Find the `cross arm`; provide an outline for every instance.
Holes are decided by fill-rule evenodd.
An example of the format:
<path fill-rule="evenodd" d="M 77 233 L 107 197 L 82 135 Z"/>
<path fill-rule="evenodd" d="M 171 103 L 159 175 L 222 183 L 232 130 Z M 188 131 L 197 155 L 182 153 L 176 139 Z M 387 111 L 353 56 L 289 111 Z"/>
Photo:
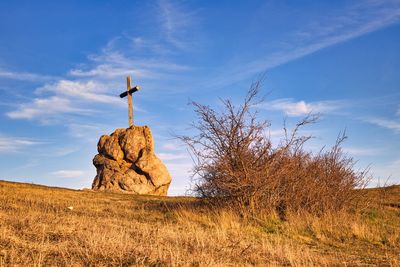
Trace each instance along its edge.
<path fill-rule="evenodd" d="M 129 92 L 130 95 L 139 90 L 140 90 L 140 86 L 136 86 L 132 88 L 128 91 L 126 91 L 120 94 L 120 98 L 122 98 L 128 95 Z"/>

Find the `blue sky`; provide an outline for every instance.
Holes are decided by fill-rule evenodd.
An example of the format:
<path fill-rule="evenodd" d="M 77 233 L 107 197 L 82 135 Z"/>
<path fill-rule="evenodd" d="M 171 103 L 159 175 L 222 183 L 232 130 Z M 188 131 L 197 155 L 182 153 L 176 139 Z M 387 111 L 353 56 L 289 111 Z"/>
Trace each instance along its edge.
<path fill-rule="evenodd" d="M 372 185 L 384 182 L 389 176 L 391 183 L 400 183 L 400 1 L 255 1 L 164 1 L 0 1 L 0 179 L 74 188 L 90 187 L 96 172 L 91 160 L 96 153 L 96 142 L 101 135 L 111 133 L 115 128 L 127 126 L 126 99 L 121 100 L 118 96 L 125 88 L 125 78 L 129 73 L 143 89 L 133 96 L 135 124 L 151 126 L 156 144 L 156 152 L 165 162 L 173 177 L 170 195 L 184 194 L 190 183 L 189 173 L 192 163 L 185 147 L 173 138 L 172 134 L 187 134 L 192 132 L 189 125 L 195 118 L 191 107 L 187 105 L 189 99 L 219 107 L 219 98 L 231 97 L 235 101 L 240 101 L 251 83 L 266 72 L 263 91 L 267 96 L 266 102 L 260 107 L 260 118 L 271 120 L 270 136 L 279 141 L 284 116 L 291 125 L 311 111 L 321 113 L 320 123 L 304 129 L 303 133 L 316 136 L 307 148 L 315 150 L 324 145 L 332 145 L 340 131 L 346 129 L 349 138 L 344 145 L 345 151 L 358 160 L 357 168 L 371 167 Z"/>

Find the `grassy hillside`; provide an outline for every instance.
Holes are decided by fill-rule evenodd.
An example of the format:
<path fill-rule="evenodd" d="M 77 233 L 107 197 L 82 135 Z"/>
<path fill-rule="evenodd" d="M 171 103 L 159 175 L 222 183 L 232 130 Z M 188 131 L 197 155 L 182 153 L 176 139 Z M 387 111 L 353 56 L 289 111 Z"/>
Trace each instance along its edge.
<path fill-rule="evenodd" d="M 155 197 L 79 191 L 0 181 L 0 266 L 143 266 L 244 266 L 248 265 L 269 266 L 318 266 L 322 265 L 351 266 L 365 265 L 400 266 L 400 187 L 368 190 L 371 200 L 370 208 L 361 212 L 336 214 L 327 214 L 321 217 L 290 214 L 284 223 L 272 215 L 245 221 L 227 210 L 211 211 L 197 199 L 185 197 Z"/>

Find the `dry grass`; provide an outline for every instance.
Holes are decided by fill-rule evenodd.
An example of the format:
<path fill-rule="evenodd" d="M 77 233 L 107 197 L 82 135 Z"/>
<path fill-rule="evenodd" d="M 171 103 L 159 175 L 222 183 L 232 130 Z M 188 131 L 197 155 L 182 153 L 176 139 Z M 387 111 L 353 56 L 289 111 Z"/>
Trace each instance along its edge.
<path fill-rule="evenodd" d="M 289 214 L 285 223 L 272 215 L 245 221 L 228 210 L 211 210 L 195 198 L 153 197 L 79 191 L 0 181 L 0 266 L 218 266 L 357 266 L 361 265 L 400 266 L 400 187 L 394 187 L 387 190 L 370 190 L 369 194 L 375 198 L 369 209 L 362 212 L 326 214 L 322 216 Z M 68 209 L 72 205 L 73 210 Z"/>

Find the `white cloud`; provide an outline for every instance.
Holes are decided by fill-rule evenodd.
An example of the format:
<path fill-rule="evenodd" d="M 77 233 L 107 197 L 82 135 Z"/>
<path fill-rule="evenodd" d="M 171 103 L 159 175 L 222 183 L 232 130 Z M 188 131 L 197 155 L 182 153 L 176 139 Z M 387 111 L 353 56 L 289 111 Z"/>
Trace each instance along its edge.
<path fill-rule="evenodd" d="M 394 119 L 390 119 L 374 117 L 370 117 L 365 119 L 365 121 L 369 123 L 374 124 L 383 128 L 390 129 L 388 130 L 392 130 L 396 133 L 400 133 L 400 121 Z"/>
<path fill-rule="evenodd" d="M 303 44 L 309 44 L 300 46 L 288 57 L 284 57 L 281 53 L 283 63 L 287 61 L 299 58 L 317 51 L 324 48 L 340 43 L 345 42 L 349 40 L 377 30 L 400 21 L 400 6 L 398 1 L 392 5 L 389 1 L 367 1 L 353 5 L 342 13 L 329 17 L 322 21 L 314 23 L 307 29 L 297 32 L 297 34 L 305 32 L 307 37 L 299 41 Z M 279 63 L 279 57 L 277 57 L 277 63 Z"/>
<path fill-rule="evenodd" d="M 79 151 L 81 149 L 77 147 L 61 147 L 63 148 L 58 148 L 54 151 L 53 155 L 61 157 L 69 155 Z"/>
<path fill-rule="evenodd" d="M 57 77 L 46 75 L 37 74 L 25 72 L 15 72 L 7 70 L 1 69 L 0 70 L 0 78 L 12 79 L 14 80 L 33 81 L 45 81 L 57 79 L 55 78 Z"/>
<path fill-rule="evenodd" d="M 60 170 L 52 172 L 49 174 L 58 178 L 76 178 L 81 177 L 85 175 L 85 172 L 80 170 Z"/>
<path fill-rule="evenodd" d="M 94 66 L 88 69 L 76 68 L 69 71 L 69 75 L 76 77 L 96 77 L 102 79 L 109 79 L 129 75 L 133 75 L 136 77 L 146 77 L 151 76 L 152 73 L 148 73 L 147 71 L 141 69 L 136 65 L 134 60 L 127 57 L 121 53 L 115 50 L 114 45 L 108 44 L 102 51 L 100 55 L 90 55 L 88 58 L 89 62 L 93 64 Z"/>
<path fill-rule="evenodd" d="M 7 116 L 14 119 L 37 119 L 41 120 L 46 119 L 50 116 L 54 117 L 60 115 L 67 113 L 81 113 L 90 114 L 96 110 L 85 108 L 93 103 L 105 103 L 122 107 L 126 106 L 125 100 L 119 98 L 116 89 L 121 90 L 121 77 L 128 75 L 133 74 L 135 78 L 162 79 L 174 74 L 169 74 L 188 70 L 188 67 L 179 65 L 171 62 L 152 60 L 135 60 L 122 54 L 118 51 L 114 51 L 112 45 L 107 45 L 107 48 L 99 55 L 93 55 L 88 58 L 95 65 L 87 70 L 77 68 L 72 70 L 68 73 L 78 79 L 74 80 L 61 79 L 52 83 L 48 83 L 34 91 L 37 94 L 53 93 L 53 95 L 48 97 L 36 98 L 30 103 L 21 104 L 18 109 L 7 113 Z M 137 110 L 144 111 L 136 105 L 133 107 Z M 110 91 L 115 93 L 109 94 Z"/>
<path fill-rule="evenodd" d="M 0 136 L 0 153 L 6 153 L 17 152 L 22 150 L 27 147 L 43 144 L 43 142 L 42 142 L 28 138 L 20 137 Z"/>
<path fill-rule="evenodd" d="M 105 134 L 110 134 L 115 131 L 116 127 L 117 128 L 122 126 L 117 124 L 119 123 L 113 123 L 111 122 L 106 124 L 96 123 L 70 123 L 66 125 L 68 129 L 68 134 L 73 137 L 90 143 L 93 145 L 97 144 L 99 137 Z"/>
<path fill-rule="evenodd" d="M 80 138 L 88 138 L 93 139 L 91 138 L 96 138 L 105 132 L 111 132 L 104 129 L 109 128 L 105 126 L 107 125 L 93 124 L 84 124 L 72 123 L 67 125 L 70 133 L 73 137 Z"/>
<path fill-rule="evenodd" d="M 60 114 L 67 113 L 89 113 L 93 111 L 76 107 L 73 106 L 70 100 L 62 97 L 57 96 L 53 96 L 48 98 L 36 98 L 30 103 L 25 104 L 21 104 L 17 110 L 6 113 L 8 117 L 14 119 L 31 119 L 39 117 L 42 118 L 46 118 Z"/>
<path fill-rule="evenodd" d="M 36 98 L 31 102 L 20 104 L 17 110 L 11 111 L 7 113 L 7 117 L 14 119 L 37 119 L 44 121 L 50 118 L 57 118 L 61 119 L 60 115 L 68 113 L 82 114 L 89 115 L 97 112 L 96 107 L 92 104 L 101 103 L 122 107 L 126 107 L 126 100 L 118 98 L 119 92 L 112 95 L 105 93 L 117 87 L 112 82 L 104 83 L 92 80 L 84 81 L 74 81 L 63 79 L 53 83 L 47 84 L 36 89 L 34 93 L 41 95 L 47 93 L 53 93 L 53 95 L 48 97 Z M 136 104 L 133 109 L 137 110 L 144 111 Z"/>
<path fill-rule="evenodd" d="M 374 186 L 378 185 L 382 186 L 387 181 L 389 185 L 394 183 L 396 184 L 400 184 L 400 159 L 396 159 L 394 160 L 380 164 L 371 166 L 371 174 L 373 175 L 373 179 L 372 184 Z"/>
<path fill-rule="evenodd" d="M 117 96 L 125 88 L 123 78 L 128 75 L 133 75 L 135 85 L 136 78 L 140 80 L 140 84 L 147 85 L 147 92 L 154 88 L 159 88 L 163 86 L 182 72 L 192 70 L 189 66 L 178 64 L 167 55 L 160 55 L 159 51 L 167 48 L 175 51 L 184 47 L 184 38 L 195 16 L 178 4 L 168 1 L 159 1 L 157 17 L 159 25 L 154 28 L 162 28 L 165 34 L 164 39 L 155 38 L 151 40 L 140 37 L 121 36 L 114 38 L 107 43 L 100 53 L 89 55 L 87 62 L 78 65 L 67 72 L 69 78 L 59 78 L 26 73 L 16 73 L 0 70 L 0 77 L 7 77 L 16 79 L 39 80 L 47 83 L 34 91 L 39 97 L 30 102 L 19 105 L 17 109 L 7 113 L 8 117 L 14 119 L 35 119 L 48 122 L 56 122 L 57 120 L 50 121 L 49 117 L 56 118 L 61 121 L 64 113 L 84 113 L 88 115 L 94 113 L 96 108 L 92 103 L 105 103 L 123 107 L 127 104 Z M 149 47 L 153 47 L 144 53 L 138 53 L 138 48 Z M 180 89 L 176 86 L 162 92 L 169 93 Z M 142 111 L 136 104 L 134 109 Z"/>
<path fill-rule="evenodd" d="M 125 105 L 124 101 L 114 95 L 108 95 L 101 92 L 107 91 L 107 88 L 102 84 L 91 80 L 89 81 L 76 81 L 64 80 L 60 80 L 53 84 L 48 84 L 36 90 L 37 93 L 49 92 L 53 92 L 57 95 L 67 96 L 68 97 L 75 98 L 80 101 L 96 102 L 103 103 L 113 104 L 118 105 Z"/>
<path fill-rule="evenodd" d="M 285 133 L 283 129 L 268 129 L 266 133 L 268 137 L 269 135 L 271 138 L 282 137 L 286 134 Z"/>
<path fill-rule="evenodd" d="M 79 77 L 91 77 L 108 78 L 121 77 L 129 75 L 134 75 L 132 76 L 142 78 L 147 77 L 151 76 L 151 74 L 139 69 L 131 67 L 131 68 L 127 67 L 125 68 L 121 66 L 108 64 L 100 64 L 91 69 L 87 70 L 79 69 L 73 69 L 68 73 L 72 76 Z"/>
<path fill-rule="evenodd" d="M 141 46 L 145 44 L 145 40 L 141 37 L 135 37 L 131 38 L 134 45 L 137 46 Z"/>
<path fill-rule="evenodd" d="M 87 68 L 82 67 L 73 69 L 69 71 L 69 75 L 82 78 L 87 77 L 95 78 L 101 80 L 109 80 L 118 77 L 118 78 L 129 75 L 133 75 L 133 77 L 141 79 L 162 79 L 167 77 L 173 73 L 177 72 L 190 70 L 190 67 L 172 62 L 165 59 L 143 58 L 125 55 L 117 49 L 119 42 L 114 40 L 108 43 L 101 53 L 96 55 L 90 55 L 88 58 L 90 64 L 94 66 Z M 127 40 L 121 39 L 121 43 Z"/>
<path fill-rule="evenodd" d="M 185 161 L 180 163 L 174 162 L 165 162 L 165 164 L 168 170 L 172 177 L 172 182 L 169 190 L 169 194 L 172 195 L 182 195 L 182 194 L 185 190 L 182 189 L 189 189 L 189 186 L 188 181 L 192 174 L 193 164 L 191 161 L 187 160 Z"/>
<path fill-rule="evenodd" d="M 279 99 L 262 104 L 262 108 L 270 110 L 276 110 L 284 112 L 288 116 L 293 116 L 293 117 L 306 115 L 310 113 L 327 113 L 335 111 L 344 106 L 343 101 L 330 101 L 306 102 L 302 100 L 300 101 L 295 101 L 292 99 L 286 98 L 284 99 Z"/>
<path fill-rule="evenodd" d="M 194 11 L 185 10 L 180 2 L 180 5 L 176 2 L 164 0 L 160 0 L 159 3 L 160 18 L 163 32 L 168 42 L 177 47 L 181 49 L 185 49 L 195 44 L 189 40 L 193 38 L 193 33 L 191 29 L 194 25 L 195 20 Z"/>
<path fill-rule="evenodd" d="M 170 161 L 184 159 L 190 158 L 190 156 L 182 153 L 158 153 L 158 156 L 162 159 L 160 160 L 166 161 Z"/>
<path fill-rule="evenodd" d="M 163 143 L 162 147 L 164 150 L 173 151 L 177 151 L 182 150 L 183 146 L 183 144 L 179 142 L 167 142 Z"/>
<path fill-rule="evenodd" d="M 247 62 L 235 63 L 235 67 L 225 66 L 221 74 L 215 79 L 208 83 L 208 86 L 221 86 L 231 84 L 242 80 L 278 66 L 314 53 L 320 50 L 334 45 L 339 44 L 391 25 L 400 21 L 400 1 L 364 1 L 351 5 L 340 13 L 324 15 L 322 19 L 313 21 L 311 24 L 287 35 L 286 40 L 282 40 L 283 45 L 281 49 Z"/>
<path fill-rule="evenodd" d="M 353 156 L 376 156 L 382 153 L 382 152 L 380 149 L 372 148 L 351 147 L 343 147 L 343 151 Z"/>
<path fill-rule="evenodd" d="M 152 87 L 159 88 L 182 72 L 189 71 L 190 67 L 176 63 L 165 56 L 160 56 L 153 50 L 150 55 L 143 56 L 134 49 L 150 42 L 141 37 L 115 37 L 107 43 L 100 53 L 89 55 L 87 62 L 68 71 L 69 79 L 25 73 L 14 73 L 0 70 L 0 76 L 31 80 L 39 80 L 48 82 L 34 91 L 39 97 L 30 102 L 19 105 L 17 109 L 7 113 L 8 117 L 14 119 L 35 119 L 48 122 L 56 122 L 57 120 L 50 121 L 48 117 L 57 118 L 61 121 L 64 113 L 83 113 L 89 115 L 95 112 L 96 107 L 91 103 L 103 103 L 126 107 L 126 102 L 117 96 L 125 89 L 123 78 L 128 75 L 132 75 L 134 79 L 134 85 L 137 78 L 144 84 L 154 82 L 145 88 L 150 91 Z M 160 14 L 166 21 L 162 21 L 162 27 L 168 24 L 168 35 L 172 41 L 179 29 L 187 27 L 186 14 L 183 9 L 170 2 L 162 1 L 159 7 Z M 174 88 L 164 92 L 170 93 L 180 89 Z M 135 105 L 136 110 L 144 111 L 139 106 Z M 126 47 L 126 43 L 131 43 L 131 47 Z M 161 46 L 166 44 L 158 40 Z M 171 43 L 166 46 L 171 47 Z"/>

